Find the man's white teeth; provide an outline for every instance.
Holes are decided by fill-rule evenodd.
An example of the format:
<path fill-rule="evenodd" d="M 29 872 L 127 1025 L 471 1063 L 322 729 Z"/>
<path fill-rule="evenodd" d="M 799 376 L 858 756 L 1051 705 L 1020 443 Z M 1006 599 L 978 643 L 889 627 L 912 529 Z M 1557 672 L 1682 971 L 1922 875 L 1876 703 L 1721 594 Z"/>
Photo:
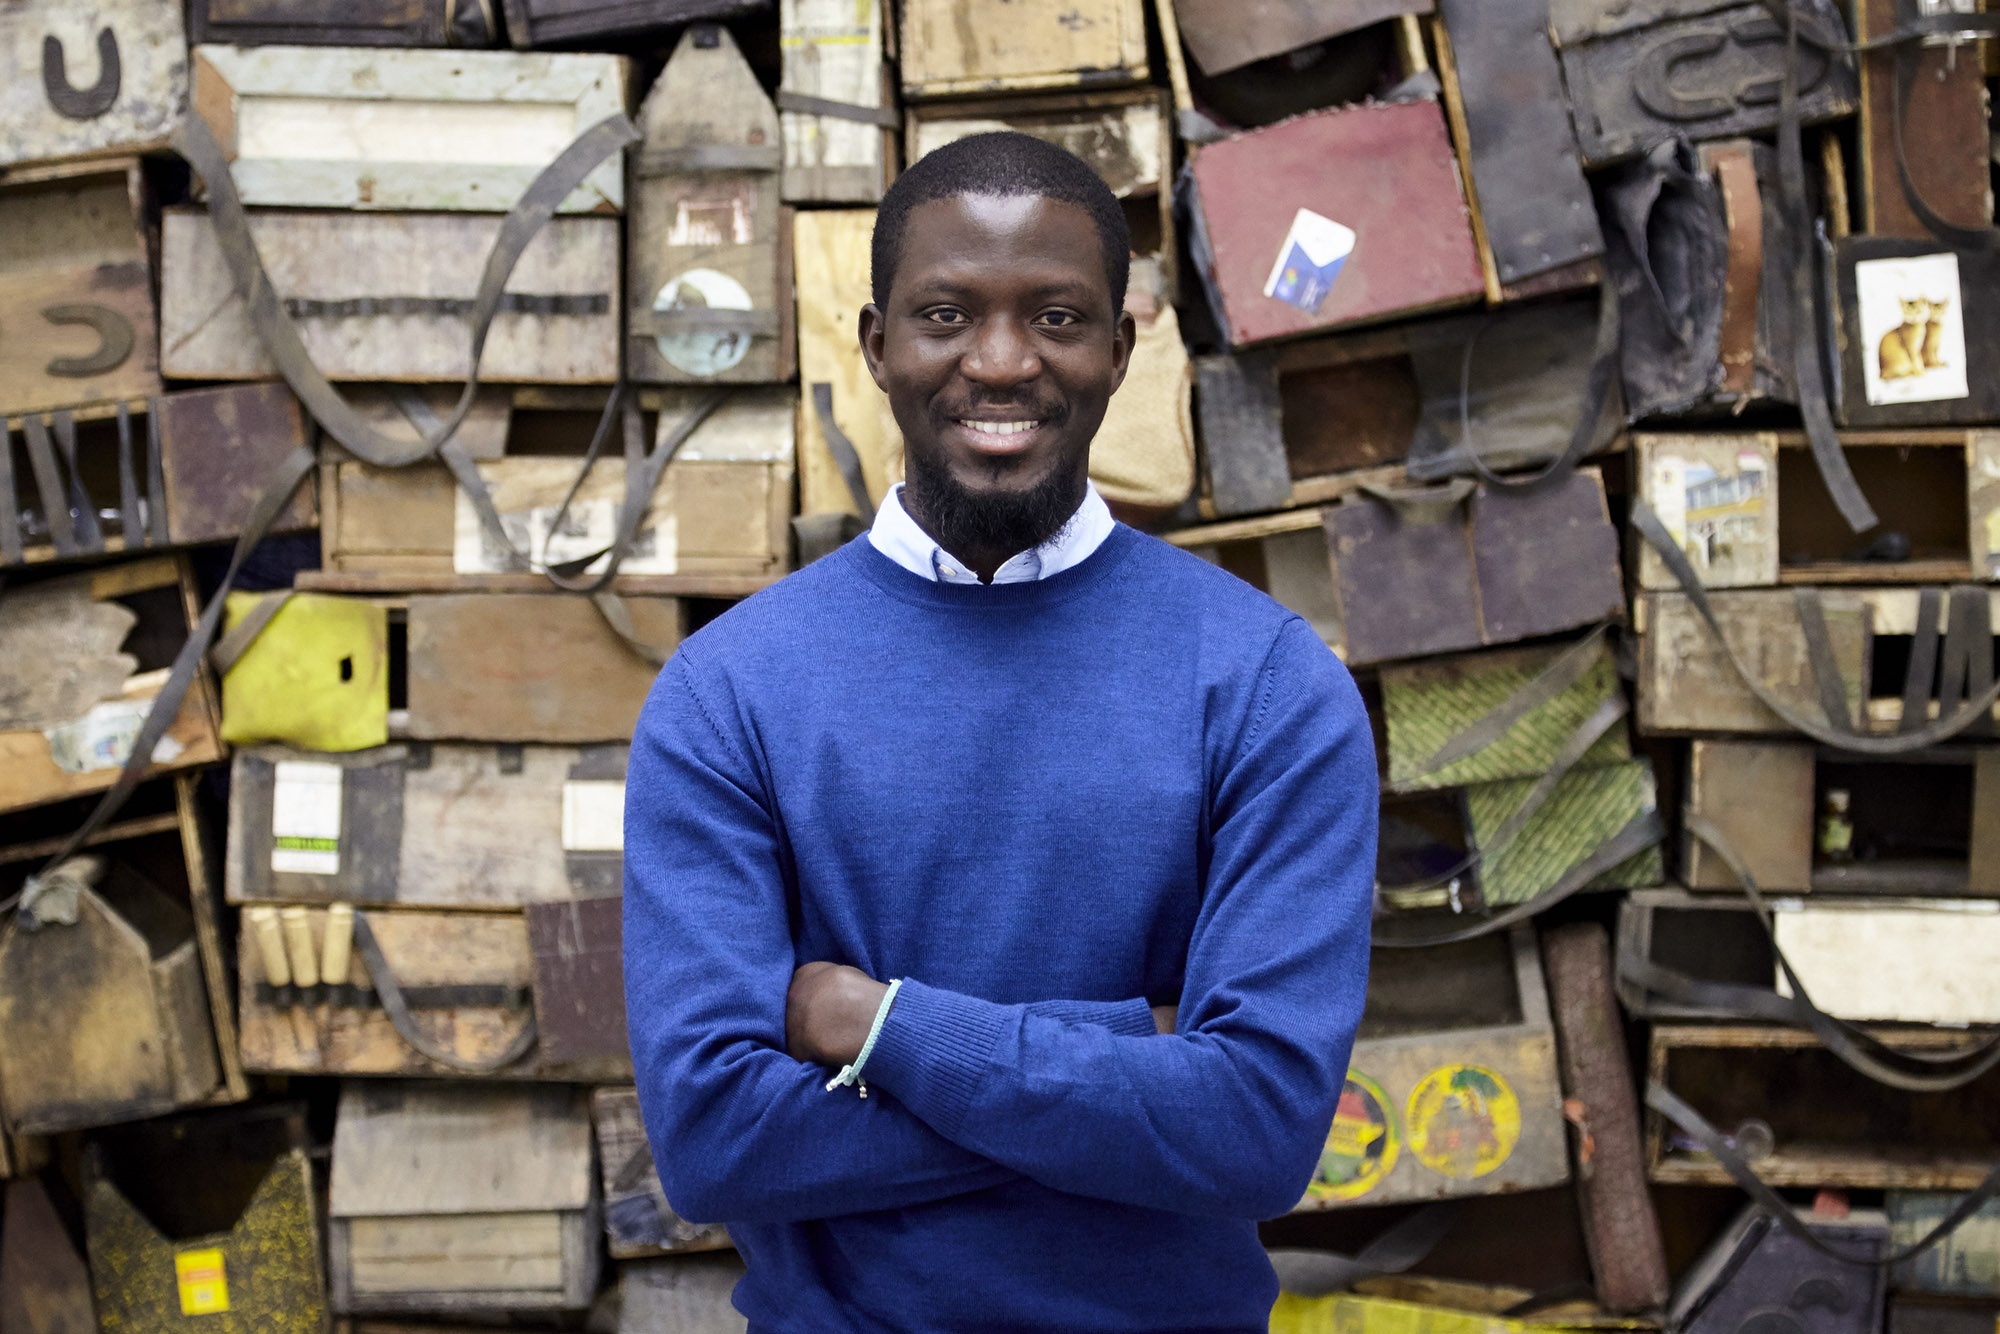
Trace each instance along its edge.
<path fill-rule="evenodd" d="M 975 431 L 1000 436 L 1008 436 L 1035 428 L 1039 423 L 1034 421 L 996 422 L 967 420 L 960 423 L 964 426 Z"/>

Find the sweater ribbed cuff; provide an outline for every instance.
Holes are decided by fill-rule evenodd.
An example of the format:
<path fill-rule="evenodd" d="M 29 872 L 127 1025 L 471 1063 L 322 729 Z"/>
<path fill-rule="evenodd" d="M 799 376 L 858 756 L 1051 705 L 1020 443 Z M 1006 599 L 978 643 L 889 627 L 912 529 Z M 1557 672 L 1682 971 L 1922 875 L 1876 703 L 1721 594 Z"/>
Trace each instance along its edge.
<path fill-rule="evenodd" d="M 1158 1035 L 1158 1028 L 1150 1006 L 1144 998 L 1117 1002 L 1100 1002 L 1053 1000 L 1028 1003 L 1025 1007 L 1029 1014 L 1073 1025 L 1094 1025 L 1104 1028 L 1116 1036 L 1149 1037 Z"/>
<path fill-rule="evenodd" d="M 881 1029 L 869 1061 L 868 1077 L 947 1138 L 961 1125 L 996 1044 L 1011 1019 L 1010 1008 L 906 979 Z"/>

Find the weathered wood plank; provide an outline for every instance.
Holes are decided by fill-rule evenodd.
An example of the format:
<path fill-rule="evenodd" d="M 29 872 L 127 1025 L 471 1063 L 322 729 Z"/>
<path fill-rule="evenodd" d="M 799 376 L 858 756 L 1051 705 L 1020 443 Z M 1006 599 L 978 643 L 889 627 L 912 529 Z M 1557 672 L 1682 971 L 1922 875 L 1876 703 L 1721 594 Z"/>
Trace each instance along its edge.
<path fill-rule="evenodd" d="M 227 42 L 242 45 L 288 44 L 295 45 L 450 47 L 484 47 L 496 44 L 499 34 L 490 14 L 478 0 L 192 0 L 189 17 L 191 36 L 196 43 Z"/>
<path fill-rule="evenodd" d="M 1754 697 L 1683 593 L 1643 593 L 1636 618 L 1639 631 L 1638 725 L 1643 732 L 1784 733 L 1790 729 Z M 1733 590 L 1714 594 L 1712 600 L 1724 633 L 1763 683 L 1801 711 L 1817 710 L 1819 701 L 1792 593 L 1778 590 Z M 1832 645 L 1857 716 L 1865 689 L 1867 614 L 1861 593 L 1830 589 L 1821 594 Z"/>
<path fill-rule="evenodd" d="M 666 1200 L 650 1150 L 635 1087 L 596 1088 L 592 1095 L 592 1109 L 605 1204 L 605 1224 L 610 1254 L 616 1259 L 630 1259 L 663 1254 L 699 1252 L 730 1248 L 731 1244 L 725 1227 L 692 1223 L 681 1218 Z"/>
<path fill-rule="evenodd" d="M 1526 1190 L 1561 1183 L 1569 1176 L 1553 1028 L 1532 928 L 1425 953 L 1380 952 L 1342 1097 L 1317 1169 L 1296 1212 Z"/>
<path fill-rule="evenodd" d="M 424 740 L 482 739 L 572 744 L 628 740 L 657 671 L 616 637 L 587 599 L 562 595 L 479 594 L 411 598 L 408 616 L 409 736 Z M 673 599 L 647 598 L 628 602 L 638 634 L 659 651 L 670 652 L 681 636 L 681 607 Z M 507 643 L 509 653 L 495 656 L 493 645 Z"/>
<path fill-rule="evenodd" d="M 145 222 L 146 190 L 137 158 L 41 171 L 21 181 L 0 181 L 0 416 L 126 401 L 159 393 L 159 343 Z M 0 14 L 0 62 L 8 47 Z"/>
<path fill-rule="evenodd" d="M 946 95 L 1075 87 L 1103 87 L 1145 82 L 1148 76 L 1143 5 L 1137 0 L 1026 0 L 1013 6 L 1005 24 L 996 24 L 975 0 L 910 0 L 901 7 L 901 75 L 905 97 L 916 99 Z"/>
<path fill-rule="evenodd" d="M 414 907 L 501 909 L 618 890 L 621 848 L 624 747 L 502 746 L 414 743 L 340 755 L 271 747 L 238 749 L 233 761 L 226 889 L 229 902 L 388 903 Z M 306 864 L 282 852 L 283 809 L 297 783 L 298 770 L 281 766 L 305 765 L 338 791 L 338 833 L 328 855 Z"/>
<path fill-rule="evenodd" d="M 579 135 L 627 106 L 629 66 L 618 56 L 312 47 L 205 45 L 193 51 L 193 106 L 230 156 L 236 189 L 246 205 L 317 208 L 502 212 L 512 208 L 538 173 Z M 624 206 L 623 175 L 616 155 L 596 168 L 557 208 L 564 213 L 616 213 Z"/>
<path fill-rule="evenodd" d="M 733 1254 L 640 1261 L 618 1266 L 620 1298 L 619 1334 L 651 1334 L 655 1331 L 671 1330 L 689 1334 L 744 1334 L 748 1322 L 731 1304 L 731 1292 L 746 1270 L 743 1261 Z"/>
<path fill-rule="evenodd" d="M 741 17 L 767 7 L 770 0 L 503 0 L 509 40 L 517 48 L 615 38 L 648 32 L 695 20 Z"/>
<path fill-rule="evenodd" d="M 238 943 L 238 1006 L 244 1069 L 256 1073 L 458 1077 L 464 1073 L 432 1063 L 407 1044 L 380 1008 L 331 1001 L 316 1005 L 281 1003 L 269 988 L 247 923 Z M 533 965 L 525 921 L 519 913 L 446 912 L 364 908 L 389 965 L 405 988 L 464 985 L 518 989 L 525 999 L 533 985 Z M 472 1062 L 491 1060 L 508 1050 L 533 1015 L 525 1001 L 511 1005 L 473 1005 L 415 1010 L 415 1022 L 431 1041 Z M 494 1079 L 601 1081 L 630 1080 L 630 1059 L 566 1066 L 552 1064 L 532 1052 L 493 1074 Z M 306 915 L 318 949 L 325 935 L 325 909 L 309 908 Z M 351 962 L 350 982 L 364 984 L 368 972 L 357 956 Z"/>
<path fill-rule="evenodd" d="M 779 0 L 782 92 L 894 115 L 894 78 L 884 58 L 885 16 L 882 0 Z M 786 202 L 872 204 L 879 199 L 898 168 L 896 129 L 853 117 L 781 110 L 781 131 L 785 158 L 780 190 Z"/>
<path fill-rule="evenodd" d="M 171 0 L 20 0 L 0 11 L 0 165 L 161 147 L 187 107 L 188 55 L 180 5 Z"/>
<path fill-rule="evenodd" d="M 1402 15 L 1430 13 L 1433 0 L 1171 0 L 1181 37 L 1204 73 L 1213 76 Z"/>
<path fill-rule="evenodd" d="M 469 368 L 469 336 L 461 310 L 473 297 L 501 220 L 478 214 L 366 214 L 341 211 L 261 211 L 251 216 L 250 231 L 274 286 L 296 315 L 309 356 L 332 380 L 405 381 L 463 380 Z M 607 383 L 614 379 L 620 322 L 618 221 L 607 217 L 556 217 L 527 246 L 507 288 L 526 304 L 504 305 L 492 324 L 480 364 L 486 382 Z M 168 209 L 163 221 L 162 347 L 165 373 L 189 379 L 259 379 L 276 373 L 236 292 L 212 224 L 202 209 Z M 360 313 L 370 299 L 414 298 L 420 314 Z M 323 262 L 330 252 L 345 257 L 337 266 Z M 558 313 L 535 313 L 537 304 L 550 306 Z"/>
<path fill-rule="evenodd" d="M 874 209 L 800 211 L 793 218 L 794 253 L 798 278 L 799 357 L 801 392 L 797 435 L 801 514 L 852 513 L 856 509 L 831 455 L 814 406 L 814 386 L 830 384 L 833 421 L 856 449 L 871 505 L 902 479 L 902 441 L 886 398 L 869 376 L 858 345 L 859 310 L 873 299 L 870 286 L 870 249 L 875 219 Z"/>
<path fill-rule="evenodd" d="M 1964 50 L 1926 45 L 1917 53 L 1908 106 L 1901 110 L 1906 165 L 1918 194 L 1947 221 L 1966 228 L 1990 225 L 1994 214 L 1989 163 L 1980 149 L 1989 118 L 1982 62 L 1960 59 Z M 1932 235 L 1907 200 L 1897 165 L 1895 139 L 1897 51 L 1864 53 L 1859 60 L 1860 98 L 1858 126 L 1862 232 L 1928 242 Z M 1900 17 L 1895 0 L 1858 0 L 1850 9 L 1858 42 L 1883 37 L 1896 27 Z"/>
<path fill-rule="evenodd" d="M 54 620 L 103 615 L 128 626 L 129 654 L 115 638 L 105 642 L 117 669 L 96 674 L 80 692 L 60 691 L 68 702 L 31 717 L 13 707 L 0 708 L 0 812 L 102 790 L 114 783 L 153 699 L 164 685 L 171 652 L 177 652 L 199 610 L 189 567 L 176 558 L 155 557 L 102 567 L 94 571 L 0 593 L 0 639 L 13 647 L 46 642 Z M 214 685 L 204 669 L 197 677 L 153 756 L 155 773 L 200 767 L 223 756 Z M 74 658 L 49 659 L 27 652 L 0 657 L 0 696 L 12 704 L 42 693 L 49 683 L 69 680 L 79 665 Z M 123 611 L 103 609 L 122 601 Z M 105 610 L 83 612 L 86 603 Z"/>
<path fill-rule="evenodd" d="M 1686 809 L 1714 823 L 1764 891 L 1803 892 L 1811 887 L 1814 835 L 1814 753 L 1811 744 L 1698 739 L 1691 743 L 1686 792 Z M 1738 881 L 1706 842 L 1684 833 L 1682 867 L 1689 887 L 1700 889 L 1734 889 Z"/>
<path fill-rule="evenodd" d="M 628 236 L 628 373 L 645 383 L 756 383 L 786 380 L 794 368 L 787 223 L 779 201 L 779 116 L 726 28 L 703 24 L 688 29 L 639 112 L 644 139 L 633 161 Z"/>
<path fill-rule="evenodd" d="M 4 1228 L 0 1228 L 0 1334 L 97 1334 L 98 1325 L 92 1306 L 89 1274 L 39 1181 L 10 1182 L 5 1191 Z"/>

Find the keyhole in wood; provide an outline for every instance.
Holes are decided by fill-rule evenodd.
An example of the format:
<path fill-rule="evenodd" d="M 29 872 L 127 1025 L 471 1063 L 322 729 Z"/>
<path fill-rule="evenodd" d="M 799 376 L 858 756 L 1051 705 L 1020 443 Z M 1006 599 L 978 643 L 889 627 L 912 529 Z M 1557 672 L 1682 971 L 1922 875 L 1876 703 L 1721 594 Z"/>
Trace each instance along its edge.
<path fill-rule="evenodd" d="M 351 656 L 342 657 L 339 665 L 340 679 L 344 684 L 353 680 L 353 660 Z"/>

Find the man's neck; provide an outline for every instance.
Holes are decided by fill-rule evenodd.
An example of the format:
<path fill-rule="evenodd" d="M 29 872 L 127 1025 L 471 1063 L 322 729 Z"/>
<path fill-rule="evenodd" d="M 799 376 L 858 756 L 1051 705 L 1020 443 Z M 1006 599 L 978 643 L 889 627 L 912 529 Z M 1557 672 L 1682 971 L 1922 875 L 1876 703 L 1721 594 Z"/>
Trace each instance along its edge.
<path fill-rule="evenodd" d="M 979 543 L 961 539 L 948 542 L 929 516 L 922 496 L 913 481 L 907 479 L 901 492 L 901 501 L 905 511 L 921 530 L 984 584 L 991 584 L 1000 568 L 1017 555 L 1040 546 L 1054 539 L 1073 521 L 1087 493 L 1087 478 L 1066 518 L 1052 531 L 1032 540 L 1017 539 L 992 543 Z"/>

